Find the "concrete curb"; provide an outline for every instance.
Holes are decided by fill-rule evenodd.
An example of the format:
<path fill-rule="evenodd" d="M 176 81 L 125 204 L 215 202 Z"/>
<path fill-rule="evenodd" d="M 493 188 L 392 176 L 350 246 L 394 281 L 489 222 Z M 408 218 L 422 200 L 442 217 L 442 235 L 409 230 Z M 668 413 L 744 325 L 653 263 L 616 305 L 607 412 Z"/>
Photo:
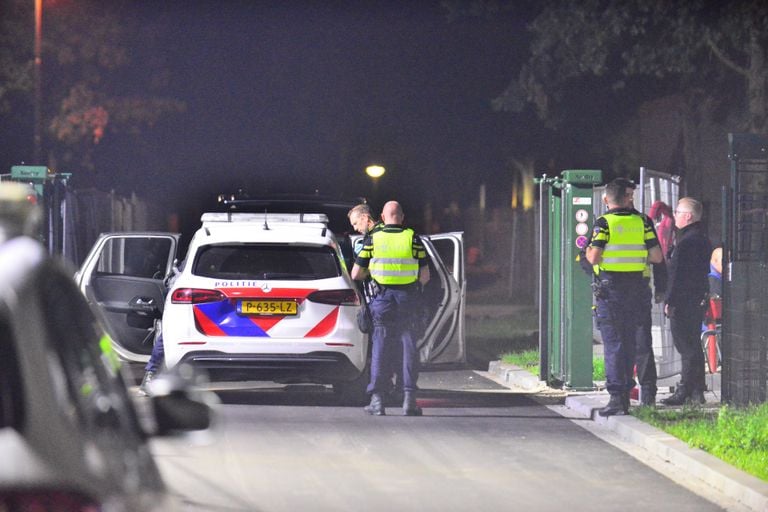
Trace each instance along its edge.
<path fill-rule="evenodd" d="M 546 383 L 538 379 L 538 377 L 525 370 L 513 365 L 505 364 L 500 361 L 493 361 L 489 363 L 489 368 L 488 372 L 494 376 L 501 383 L 517 389 L 522 389 L 528 391 L 537 391 L 547 389 Z"/>
<path fill-rule="evenodd" d="M 607 403 L 608 393 L 570 395 L 566 397 L 565 406 L 581 416 L 592 420 L 615 433 L 623 440 L 646 450 L 663 461 L 671 464 L 688 474 L 695 477 L 732 499 L 757 512 L 768 511 L 768 483 L 746 473 L 699 449 L 693 448 L 682 441 L 631 416 L 615 416 L 604 418 L 597 414 L 597 410 Z M 512 387 L 530 390 L 547 389 L 546 384 L 525 370 L 498 362 L 490 362 L 488 371 L 502 383 L 508 383 Z M 516 382 L 521 382 L 530 387 L 518 386 Z"/>

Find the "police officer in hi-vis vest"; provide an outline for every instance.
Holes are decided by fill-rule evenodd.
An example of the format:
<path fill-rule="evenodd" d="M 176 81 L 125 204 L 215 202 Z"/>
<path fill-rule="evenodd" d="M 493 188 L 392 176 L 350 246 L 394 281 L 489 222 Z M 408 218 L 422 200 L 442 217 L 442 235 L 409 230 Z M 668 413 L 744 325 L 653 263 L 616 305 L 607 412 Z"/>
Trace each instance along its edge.
<path fill-rule="evenodd" d="M 651 298 L 644 273 L 649 263 L 659 263 L 664 260 L 653 224 L 647 217 L 640 214 L 632 207 L 633 183 L 625 178 L 617 178 L 606 186 L 604 198 L 608 211 L 595 221 L 592 238 L 586 252 L 586 257 L 590 264 L 599 266 L 598 284 L 596 288 L 597 320 L 603 341 L 607 386 L 610 397 L 607 406 L 599 410 L 601 417 L 627 413 L 629 409 L 629 392 L 635 385 L 633 375 L 636 353 L 636 335 L 643 327 L 644 312 Z"/>
<path fill-rule="evenodd" d="M 403 413 L 409 416 L 421 416 L 421 410 L 416 404 L 419 356 L 412 330 L 416 303 L 419 299 L 420 287 L 429 281 L 430 276 L 426 252 L 419 238 L 413 230 L 402 226 L 404 215 L 400 204 L 395 201 L 388 201 L 382 210 L 383 228 L 368 235 L 352 269 L 351 277 L 356 280 L 364 280 L 369 274 L 379 287 L 378 293 L 370 305 L 374 325 L 370 383 L 367 390 L 371 395 L 371 403 L 364 409 L 370 415 L 385 415 L 382 393 L 386 393 L 391 385 L 392 365 L 398 358 L 398 351 L 402 351 L 402 368 L 404 396 Z"/>

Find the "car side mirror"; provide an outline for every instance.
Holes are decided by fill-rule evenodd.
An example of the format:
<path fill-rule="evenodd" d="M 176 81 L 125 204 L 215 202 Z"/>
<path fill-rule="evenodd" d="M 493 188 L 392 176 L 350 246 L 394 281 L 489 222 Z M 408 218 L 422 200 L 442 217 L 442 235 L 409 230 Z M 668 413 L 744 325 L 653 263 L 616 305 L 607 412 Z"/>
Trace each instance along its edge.
<path fill-rule="evenodd" d="M 214 421 L 216 405 L 220 402 L 214 393 L 203 388 L 208 382 L 207 375 L 189 365 L 182 364 L 170 371 L 159 374 L 151 382 L 148 387 L 155 424 L 151 435 L 160 436 L 167 436 L 178 435 L 186 432 L 204 430 L 209 429 Z"/>

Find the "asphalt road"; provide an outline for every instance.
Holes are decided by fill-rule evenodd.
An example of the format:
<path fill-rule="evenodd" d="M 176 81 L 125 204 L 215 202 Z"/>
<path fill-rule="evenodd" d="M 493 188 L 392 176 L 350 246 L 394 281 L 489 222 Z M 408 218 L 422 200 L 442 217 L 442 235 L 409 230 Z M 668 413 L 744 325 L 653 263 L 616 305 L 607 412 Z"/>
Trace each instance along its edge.
<path fill-rule="evenodd" d="M 656 511 L 699 512 L 721 509 L 670 480 L 566 418 L 521 393 L 513 392 L 468 370 L 422 374 L 420 403 L 425 412 L 424 417 L 403 417 L 399 408 L 389 408 L 386 417 L 368 417 L 360 408 L 337 406 L 331 393 L 319 387 L 272 388 L 262 386 L 254 389 L 219 391 L 222 402 L 216 427 L 206 436 L 177 440 L 154 440 L 152 447 L 170 490 L 180 495 L 190 511 L 468 511 L 472 510 L 615 511 L 639 508 Z"/>

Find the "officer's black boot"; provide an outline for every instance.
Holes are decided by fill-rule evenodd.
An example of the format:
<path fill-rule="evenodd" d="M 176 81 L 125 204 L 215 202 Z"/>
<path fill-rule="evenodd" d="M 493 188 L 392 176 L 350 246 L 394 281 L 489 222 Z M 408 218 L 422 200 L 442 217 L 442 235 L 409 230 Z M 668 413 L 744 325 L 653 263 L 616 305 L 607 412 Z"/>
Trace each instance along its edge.
<path fill-rule="evenodd" d="M 611 394 L 609 402 L 606 406 L 598 410 L 598 414 L 603 417 L 606 417 L 616 415 L 623 415 L 628 413 L 628 394 L 622 394 Z"/>
<path fill-rule="evenodd" d="M 145 397 L 149 395 L 149 386 L 150 382 L 154 379 L 156 372 L 154 371 L 146 371 L 143 378 L 138 390 L 138 395 Z"/>
<path fill-rule="evenodd" d="M 416 400 L 415 393 L 410 391 L 405 391 L 404 396 L 403 407 L 403 411 L 404 415 L 409 416 L 421 416 L 423 412 L 421 408 L 416 405 Z"/>
<path fill-rule="evenodd" d="M 371 401 L 369 405 L 364 407 L 364 411 L 368 414 L 376 416 L 381 416 L 385 415 L 385 407 L 384 407 L 381 395 L 377 393 L 373 393 L 371 397 Z"/>
<path fill-rule="evenodd" d="M 680 384 L 675 391 L 671 396 L 660 401 L 663 405 L 672 406 L 681 406 L 688 400 L 689 394 L 687 390 L 685 385 Z"/>
<path fill-rule="evenodd" d="M 397 406 L 403 403 L 404 397 L 404 392 L 402 386 L 395 384 L 388 391 L 384 396 L 385 406 Z"/>

